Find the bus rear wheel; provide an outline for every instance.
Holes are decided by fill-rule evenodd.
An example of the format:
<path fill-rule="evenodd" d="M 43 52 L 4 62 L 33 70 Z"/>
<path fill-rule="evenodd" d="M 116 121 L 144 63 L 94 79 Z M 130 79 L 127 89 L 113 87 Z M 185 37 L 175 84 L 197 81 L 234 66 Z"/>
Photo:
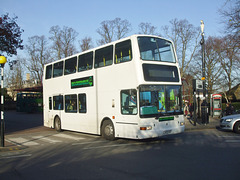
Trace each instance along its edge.
<path fill-rule="evenodd" d="M 105 139 L 110 140 L 114 140 L 115 138 L 115 132 L 113 124 L 110 120 L 106 120 L 103 122 L 102 129 L 102 135 Z"/>
<path fill-rule="evenodd" d="M 59 117 L 58 116 L 55 118 L 54 125 L 54 126 L 57 132 L 61 132 L 62 131 L 61 126 L 61 121 Z"/>

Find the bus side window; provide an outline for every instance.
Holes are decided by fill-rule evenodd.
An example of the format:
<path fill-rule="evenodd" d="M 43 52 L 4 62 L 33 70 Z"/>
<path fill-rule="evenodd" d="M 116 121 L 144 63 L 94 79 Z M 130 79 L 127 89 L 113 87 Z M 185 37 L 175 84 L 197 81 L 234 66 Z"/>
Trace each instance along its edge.
<path fill-rule="evenodd" d="M 86 99 L 86 94 L 78 94 L 79 106 L 79 113 L 86 113 L 87 112 Z"/>
<path fill-rule="evenodd" d="M 132 54 L 131 41 L 129 40 L 122 42 L 116 44 L 115 49 L 115 62 L 116 64 L 119 63 L 130 61 L 132 60 Z"/>
<path fill-rule="evenodd" d="M 49 110 L 52 110 L 52 97 L 49 97 Z"/>
<path fill-rule="evenodd" d="M 46 68 L 46 72 L 45 79 L 50 79 L 52 76 L 52 65 L 48 65 Z"/>
<path fill-rule="evenodd" d="M 96 50 L 95 55 L 95 62 L 94 67 L 97 68 L 103 67 L 106 66 L 112 65 L 113 61 L 113 47 L 112 45 L 107 47 L 106 47 Z"/>
<path fill-rule="evenodd" d="M 63 74 L 63 61 L 59 62 L 58 62 L 54 64 L 53 69 L 53 77 L 56 77 L 64 75 Z"/>
<path fill-rule="evenodd" d="M 93 63 L 93 52 L 90 52 L 85 54 L 79 55 L 78 64 L 78 72 L 79 72 L 92 69 Z"/>
<path fill-rule="evenodd" d="M 78 112 L 77 111 L 77 95 L 75 94 L 71 95 L 65 95 L 65 112 L 74 113 Z"/>
<path fill-rule="evenodd" d="M 53 96 L 53 109 L 56 110 L 63 110 L 63 96 L 61 95 L 57 96 Z"/>
<path fill-rule="evenodd" d="M 77 61 L 77 57 L 73 57 L 65 60 L 65 64 L 64 75 L 71 74 L 76 72 Z"/>
<path fill-rule="evenodd" d="M 128 90 L 122 90 L 121 93 L 121 112 L 122 114 L 131 115 L 136 115 L 137 113 L 137 91 L 135 89 L 132 89 Z"/>

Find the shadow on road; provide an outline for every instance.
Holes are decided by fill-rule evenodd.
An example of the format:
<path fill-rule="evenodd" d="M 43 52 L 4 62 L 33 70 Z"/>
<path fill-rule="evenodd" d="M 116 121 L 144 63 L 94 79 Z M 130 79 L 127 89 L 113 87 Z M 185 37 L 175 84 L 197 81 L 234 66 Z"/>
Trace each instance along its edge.
<path fill-rule="evenodd" d="M 4 113 L 5 129 L 5 133 L 7 134 L 19 131 L 35 128 L 41 126 L 43 126 L 43 114 L 41 113 L 28 113 L 12 111 L 5 111 Z"/>

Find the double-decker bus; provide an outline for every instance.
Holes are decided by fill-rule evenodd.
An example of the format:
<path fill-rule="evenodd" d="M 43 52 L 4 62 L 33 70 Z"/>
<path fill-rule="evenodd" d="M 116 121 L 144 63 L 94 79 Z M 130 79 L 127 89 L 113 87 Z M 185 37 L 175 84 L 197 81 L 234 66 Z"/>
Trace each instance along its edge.
<path fill-rule="evenodd" d="M 134 35 L 78 54 L 44 65 L 43 88 L 44 110 L 44 126 L 54 128 L 58 131 L 64 130 L 68 130 L 100 135 L 109 140 L 117 138 L 126 138 L 137 139 L 152 138 L 170 134 L 175 134 L 183 132 L 185 128 L 182 106 L 181 81 L 179 66 L 173 44 L 171 41 L 156 36 L 144 35 Z"/>

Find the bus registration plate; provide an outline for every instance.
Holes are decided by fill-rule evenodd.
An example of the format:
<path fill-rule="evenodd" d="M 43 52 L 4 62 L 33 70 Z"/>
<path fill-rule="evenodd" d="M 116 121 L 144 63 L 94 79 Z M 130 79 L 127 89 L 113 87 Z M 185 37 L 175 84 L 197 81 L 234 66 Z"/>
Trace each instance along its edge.
<path fill-rule="evenodd" d="M 164 132 L 163 130 L 163 135 L 165 135 L 170 134 L 172 130 L 165 130 Z"/>

